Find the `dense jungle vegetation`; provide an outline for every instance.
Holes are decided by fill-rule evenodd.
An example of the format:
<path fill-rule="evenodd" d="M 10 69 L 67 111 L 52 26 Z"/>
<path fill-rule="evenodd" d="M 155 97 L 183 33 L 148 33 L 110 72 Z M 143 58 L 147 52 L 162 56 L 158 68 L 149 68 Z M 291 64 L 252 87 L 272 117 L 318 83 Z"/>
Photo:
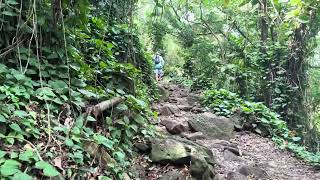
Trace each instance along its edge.
<path fill-rule="evenodd" d="M 203 103 L 219 115 L 227 116 L 240 115 L 248 128 L 264 136 L 269 136 L 282 147 L 290 150 L 306 161 L 314 165 L 320 165 L 320 112 L 320 90 L 319 86 L 320 72 L 320 25 L 320 0 L 138 0 L 0 0 L 0 179 L 45 179 L 51 177 L 78 179 L 82 177 L 86 179 L 122 179 L 131 175 L 128 169 L 135 154 L 133 144 L 157 134 L 150 120 L 157 118 L 157 113 L 153 112 L 150 107 L 152 102 L 157 101 L 159 94 L 153 71 L 153 54 L 160 51 L 165 60 L 165 76 L 167 81 L 182 84 L 192 89 L 205 91 L 203 97 Z"/>

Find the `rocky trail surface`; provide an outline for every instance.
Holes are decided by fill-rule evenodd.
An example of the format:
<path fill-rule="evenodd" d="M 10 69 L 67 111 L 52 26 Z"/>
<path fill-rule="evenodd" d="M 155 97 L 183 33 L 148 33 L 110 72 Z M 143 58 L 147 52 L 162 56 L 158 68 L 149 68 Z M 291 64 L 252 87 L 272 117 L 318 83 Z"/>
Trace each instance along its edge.
<path fill-rule="evenodd" d="M 151 139 L 149 143 L 137 143 L 136 148 L 144 154 L 141 158 L 137 159 L 131 171 L 136 173 L 136 179 L 143 179 L 152 180 L 156 179 L 167 180 L 231 180 L 262 179 L 287 180 L 313 180 L 320 179 L 320 172 L 304 163 L 296 158 L 289 152 L 279 149 L 271 140 L 249 132 L 234 132 L 234 123 L 231 119 L 217 116 L 206 109 L 200 106 L 198 94 L 189 92 L 189 90 L 177 85 L 162 85 L 160 88 L 162 96 L 162 100 L 159 104 L 154 104 L 153 109 L 159 112 L 159 119 L 155 122 L 157 131 L 161 133 L 161 137 L 155 139 Z"/>

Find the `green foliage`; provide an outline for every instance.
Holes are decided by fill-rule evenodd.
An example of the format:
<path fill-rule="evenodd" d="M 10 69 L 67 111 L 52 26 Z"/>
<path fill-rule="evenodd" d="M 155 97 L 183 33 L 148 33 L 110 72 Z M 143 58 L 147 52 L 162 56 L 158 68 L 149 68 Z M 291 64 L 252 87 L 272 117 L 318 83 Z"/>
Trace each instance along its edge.
<path fill-rule="evenodd" d="M 87 177 L 104 178 L 110 177 L 121 179 L 126 168 L 130 167 L 130 160 L 133 140 L 154 135 L 148 120 L 152 114 L 149 108 L 150 97 L 154 83 L 152 76 L 151 58 L 146 56 L 132 26 L 128 24 L 130 18 L 126 14 L 118 13 L 119 9 L 126 13 L 136 2 L 117 1 L 119 7 L 114 6 L 108 2 L 102 2 L 104 6 L 94 1 L 81 0 L 76 2 L 70 1 L 41 1 L 29 2 L 10 0 L 1 5 L 2 12 L 0 34 L 0 131 L 1 149 L 6 150 L 10 148 L 12 151 L 0 151 L 0 179 L 40 179 L 64 175 L 68 178 Z M 108 167 L 101 166 L 100 162 L 88 152 L 85 145 L 88 141 L 96 144 L 114 159 L 114 163 L 108 163 Z M 99 102 L 108 100 L 119 96 L 126 98 L 124 102 L 104 112 L 99 116 L 93 117 L 91 109 Z"/>
<path fill-rule="evenodd" d="M 222 89 L 220 90 L 209 90 L 204 92 L 203 99 L 203 104 L 207 106 L 211 109 L 216 113 L 220 115 L 228 117 L 232 116 L 238 121 L 240 121 L 236 123 L 237 128 L 251 130 L 259 134 L 264 135 L 270 135 L 276 143 L 282 147 L 290 150 L 296 154 L 297 156 L 302 158 L 306 161 L 314 165 L 320 165 L 320 154 L 316 153 L 309 152 L 305 147 L 297 143 L 301 142 L 302 138 L 298 136 L 294 131 L 290 131 L 286 122 L 282 120 L 279 115 L 267 107 L 262 103 L 257 103 L 243 100 L 236 94 L 226 90 Z"/>
<path fill-rule="evenodd" d="M 152 41 L 153 49 L 154 52 L 159 51 L 165 50 L 164 49 L 164 47 L 163 42 L 164 38 L 167 33 L 167 24 L 166 24 L 163 22 L 151 22 L 149 28 L 150 33 L 152 37 Z"/>

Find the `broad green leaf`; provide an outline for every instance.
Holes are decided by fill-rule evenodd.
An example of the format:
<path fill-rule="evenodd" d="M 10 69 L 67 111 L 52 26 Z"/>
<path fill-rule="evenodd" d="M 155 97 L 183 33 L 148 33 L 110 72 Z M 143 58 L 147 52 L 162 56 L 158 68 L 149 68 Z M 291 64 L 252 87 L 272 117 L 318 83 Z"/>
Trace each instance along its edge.
<path fill-rule="evenodd" d="M 72 140 L 68 138 L 65 140 L 65 144 L 69 147 L 72 147 L 74 144 Z"/>
<path fill-rule="evenodd" d="M 11 11 L 3 11 L 2 14 L 8 16 L 16 16 L 16 13 L 15 13 Z"/>
<path fill-rule="evenodd" d="M 18 133 L 22 133 L 23 132 L 19 125 L 16 123 L 14 123 L 10 125 L 10 128 L 18 132 Z"/>
<path fill-rule="evenodd" d="M 5 151 L 1 151 L 0 149 L 0 158 L 3 158 L 7 153 Z"/>
<path fill-rule="evenodd" d="M 99 134 L 98 135 L 94 135 L 94 138 L 98 144 L 101 144 L 110 149 L 113 147 L 113 142 L 104 136 Z"/>
<path fill-rule="evenodd" d="M 88 116 L 87 119 L 87 121 L 90 121 L 95 122 L 97 120 L 91 116 Z"/>
<path fill-rule="evenodd" d="M 6 3 L 11 5 L 15 5 L 20 4 L 15 0 L 7 0 Z"/>
<path fill-rule="evenodd" d="M 18 81 L 22 80 L 26 78 L 25 75 L 18 73 L 14 73 L 13 75 Z"/>
<path fill-rule="evenodd" d="M 21 172 L 17 172 L 19 173 L 16 173 L 12 179 L 13 180 L 32 180 L 33 178 L 29 175 L 25 173 Z"/>
<path fill-rule="evenodd" d="M 18 153 L 16 152 L 11 152 L 10 154 L 10 158 L 13 159 L 18 157 Z"/>
<path fill-rule="evenodd" d="M 51 177 L 58 176 L 60 174 L 55 168 L 55 167 L 50 164 L 49 163 L 44 161 L 41 161 L 36 163 L 36 168 L 38 169 L 42 169 L 45 176 Z"/>
<path fill-rule="evenodd" d="M 2 115 L 0 113 L 0 122 L 6 122 L 6 118 Z"/>
<path fill-rule="evenodd" d="M 31 159 L 34 155 L 33 150 L 31 149 L 29 149 L 24 152 L 19 154 L 19 160 L 25 161 L 29 162 L 30 161 L 30 157 Z"/>
<path fill-rule="evenodd" d="M 125 154 L 122 152 L 118 151 L 114 153 L 113 152 L 114 157 L 120 161 L 123 161 L 125 157 Z"/>
<path fill-rule="evenodd" d="M 301 139 L 301 137 L 293 137 L 292 140 L 296 142 L 300 141 Z"/>
<path fill-rule="evenodd" d="M 17 161 L 9 159 L 10 160 L 6 160 L 2 166 L 0 168 L 0 174 L 3 176 L 9 176 L 14 174 L 20 172 L 19 168 L 21 164 Z"/>
<path fill-rule="evenodd" d="M 89 98 L 93 97 L 97 97 L 98 95 L 89 91 L 82 89 L 77 90 L 85 96 Z"/>
<path fill-rule="evenodd" d="M 49 81 L 49 83 L 52 87 L 54 89 L 64 89 L 68 88 L 68 87 L 67 83 L 61 80 L 57 80 L 53 81 Z"/>
<path fill-rule="evenodd" d="M 20 117 L 21 118 L 29 116 L 28 115 L 28 113 L 24 111 L 19 110 L 15 110 L 17 111 L 14 111 L 14 116 Z"/>
<path fill-rule="evenodd" d="M 144 124 L 146 122 L 144 117 L 143 117 L 139 114 L 137 114 L 134 118 L 135 121 L 140 124 Z"/>

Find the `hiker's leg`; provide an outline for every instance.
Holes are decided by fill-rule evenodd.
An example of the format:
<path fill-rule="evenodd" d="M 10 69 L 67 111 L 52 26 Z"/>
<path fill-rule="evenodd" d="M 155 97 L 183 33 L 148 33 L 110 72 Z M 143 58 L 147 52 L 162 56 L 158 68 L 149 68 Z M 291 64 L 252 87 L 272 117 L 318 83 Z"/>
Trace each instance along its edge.
<path fill-rule="evenodd" d="M 164 76 L 164 73 L 162 68 L 160 71 L 160 79 L 162 80 Z"/>
<path fill-rule="evenodd" d="M 156 81 L 159 81 L 159 69 L 156 69 L 155 71 Z"/>

